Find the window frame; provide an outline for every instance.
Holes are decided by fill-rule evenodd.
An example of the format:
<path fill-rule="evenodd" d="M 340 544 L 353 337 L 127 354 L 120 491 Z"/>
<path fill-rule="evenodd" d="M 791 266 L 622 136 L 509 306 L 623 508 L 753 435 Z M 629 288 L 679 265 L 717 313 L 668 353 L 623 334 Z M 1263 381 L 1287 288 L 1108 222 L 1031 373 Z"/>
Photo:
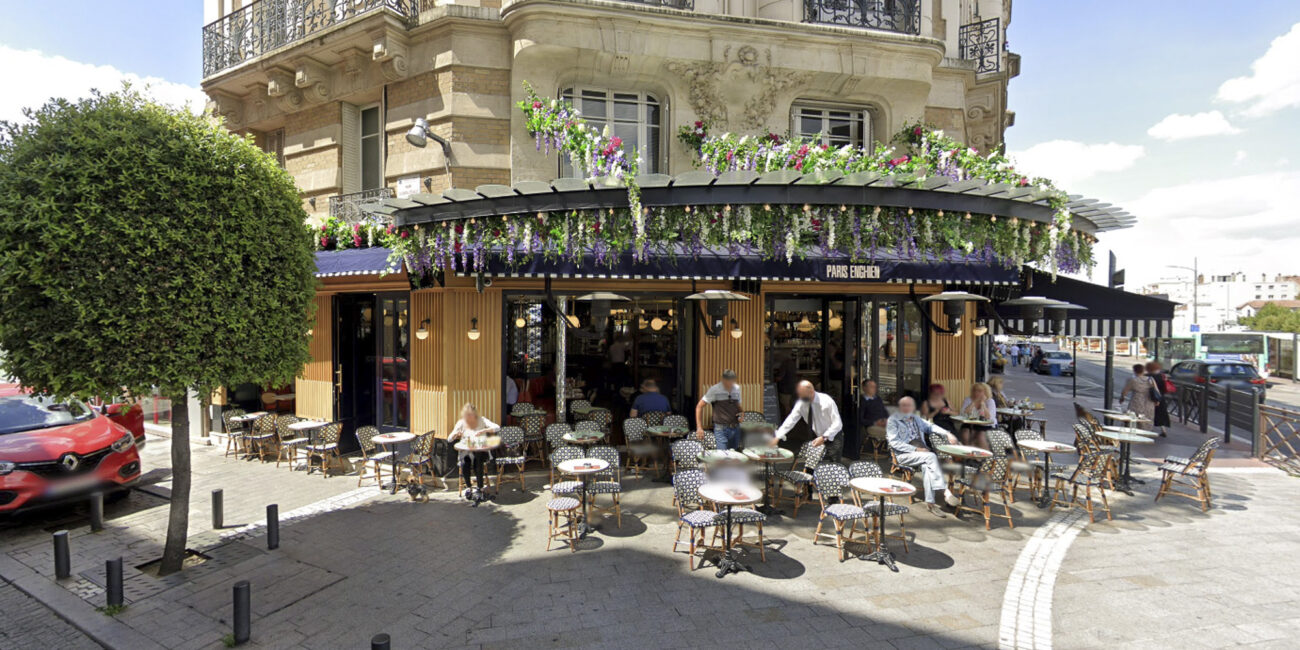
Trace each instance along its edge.
<path fill-rule="evenodd" d="M 581 101 L 586 93 L 603 94 L 606 105 L 605 118 L 594 119 L 584 112 L 582 116 L 590 125 L 602 130 L 607 125 L 633 123 L 625 120 L 621 121 L 614 118 L 612 108 L 615 103 L 627 100 L 615 99 L 619 95 L 636 95 L 638 149 L 634 153 L 643 157 L 639 173 L 667 173 L 667 165 L 664 135 L 665 103 L 656 93 L 643 90 L 622 90 L 573 84 L 559 89 L 556 96 L 581 111 Z M 577 170 L 569 161 L 569 155 L 561 155 L 558 164 L 558 177 L 573 177 Z M 658 121 L 653 126 L 649 122 L 649 106 L 654 106 L 658 111 Z M 644 154 L 647 146 L 653 140 L 658 154 L 652 158 Z"/>
<path fill-rule="evenodd" d="M 380 189 L 386 187 L 385 172 L 385 117 L 382 103 L 377 102 L 359 106 L 357 116 L 357 144 L 359 160 L 358 169 L 358 187 L 360 191 L 366 191 Z M 367 138 L 372 138 L 376 141 L 378 183 L 373 187 L 367 187 L 366 180 L 367 164 L 365 152 L 365 146 Z M 376 131 L 372 134 L 366 135 L 365 116 L 370 109 L 376 111 Z"/>
<path fill-rule="evenodd" d="M 841 112 L 850 114 L 849 120 L 857 120 L 859 133 L 856 138 L 851 135 L 849 144 L 869 151 L 875 147 L 875 126 L 876 108 L 870 105 L 856 104 L 843 104 L 813 100 L 797 100 L 791 103 L 789 114 L 790 132 L 793 137 L 816 139 L 823 144 L 836 147 L 846 144 L 842 142 L 832 142 L 830 130 L 831 113 Z M 820 112 L 821 127 L 817 133 L 807 133 L 801 130 L 802 111 L 806 110 Z"/>

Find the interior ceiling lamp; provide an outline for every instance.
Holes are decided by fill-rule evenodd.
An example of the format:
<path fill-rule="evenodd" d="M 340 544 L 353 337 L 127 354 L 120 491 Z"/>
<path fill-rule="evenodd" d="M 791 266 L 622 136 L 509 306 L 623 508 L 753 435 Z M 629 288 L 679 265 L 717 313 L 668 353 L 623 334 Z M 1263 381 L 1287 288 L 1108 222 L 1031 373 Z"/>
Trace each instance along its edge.
<path fill-rule="evenodd" d="M 521 316 L 515 319 L 514 323 L 517 328 L 523 328 L 528 324 L 525 318 Z"/>
<path fill-rule="evenodd" d="M 475 317 L 471 319 L 471 328 L 468 330 L 467 335 L 470 340 L 473 341 L 479 340 L 481 333 L 477 326 L 478 319 Z"/>
<path fill-rule="evenodd" d="M 831 316 L 827 323 L 829 331 L 839 331 L 843 325 L 843 320 L 839 315 L 835 315 L 833 311 Z"/>
<path fill-rule="evenodd" d="M 630 298 L 610 292 L 594 292 L 574 298 L 575 301 L 590 303 L 590 312 L 591 324 L 594 330 L 601 331 L 605 329 L 611 312 L 611 303 L 616 302 L 630 302 Z"/>
<path fill-rule="evenodd" d="M 796 329 L 801 332 L 809 332 L 815 329 L 815 325 L 810 321 L 808 315 L 805 313 L 800 322 L 796 325 Z"/>
<path fill-rule="evenodd" d="M 941 303 L 944 316 L 946 317 L 946 332 L 940 330 L 941 333 L 961 335 L 962 320 L 965 315 L 967 307 L 967 302 L 989 302 L 986 297 L 961 291 L 946 291 L 919 299 L 923 303 L 931 303 L 936 302 Z"/>
<path fill-rule="evenodd" d="M 427 318 L 422 320 L 418 328 L 415 333 L 416 338 L 419 340 L 424 340 L 428 338 L 429 334 L 428 326 L 432 321 Z"/>
<path fill-rule="evenodd" d="M 722 327 L 728 316 L 728 303 L 735 301 L 749 301 L 748 296 L 725 290 L 707 290 L 686 296 L 685 299 L 703 303 L 697 311 L 700 315 L 701 323 L 707 336 L 711 338 L 716 338 L 721 335 Z"/>
<path fill-rule="evenodd" d="M 654 331 L 660 331 L 666 324 L 665 320 L 657 316 L 655 316 L 650 322 L 650 328 Z"/>
<path fill-rule="evenodd" d="M 1025 296 L 1020 298 L 1002 302 L 999 306 L 1018 308 L 1019 317 L 1024 322 L 1022 330 L 1025 335 L 1034 335 L 1037 331 L 1039 321 L 1045 317 L 1053 319 L 1052 329 L 1056 330 L 1063 325 L 1067 311 L 1071 309 L 1082 309 L 1081 307 L 1062 301 L 1047 298 L 1039 296 Z M 1048 309 L 1052 310 L 1050 316 L 1046 313 Z"/>

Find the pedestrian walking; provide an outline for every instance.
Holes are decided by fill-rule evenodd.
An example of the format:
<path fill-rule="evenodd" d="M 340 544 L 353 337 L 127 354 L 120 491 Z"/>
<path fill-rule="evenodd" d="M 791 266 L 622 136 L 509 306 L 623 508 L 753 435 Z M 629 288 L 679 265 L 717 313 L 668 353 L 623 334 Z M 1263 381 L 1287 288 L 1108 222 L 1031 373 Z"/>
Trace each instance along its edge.
<path fill-rule="evenodd" d="M 1160 394 L 1160 399 L 1155 405 L 1154 409 L 1153 426 L 1159 428 L 1161 437 L 1167 437 L 1167 428 L 1171 426 L 1171 422 L 1167 404 L 1168 398 L 1174 387 L 1168 376 L 1163 370 L 1162 365 L 1157 361 L 1151 361 L 1146 366 L 1146 373 Z"/>
<path fill-rule="evenodd" d="M 1155 418 L 1155 406 L 1160 400 L 1160 395 L 1153 381 L 1146 374 L 1144 364 L 1134 364 L 1133 369 L 1133 375 L 1127 380 L 1118 400 L 1122 406 L 1127 398 L 1129 402 L 1129 410 L 1146 419 L 1147 422 L 1134 423 L 1135 427 L 1146 429 Z"/>

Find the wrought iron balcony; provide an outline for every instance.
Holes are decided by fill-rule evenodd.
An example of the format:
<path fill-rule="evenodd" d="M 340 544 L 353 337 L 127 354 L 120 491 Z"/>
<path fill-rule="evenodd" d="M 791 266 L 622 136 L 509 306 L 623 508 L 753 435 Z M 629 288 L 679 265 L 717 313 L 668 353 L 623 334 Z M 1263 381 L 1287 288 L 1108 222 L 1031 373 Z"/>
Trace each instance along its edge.
<path fill-rule="evenodd" d="M 418 17 L 420 0 L 258 0 L 213 22 L 203 28 L 203 76 L 207 77 L 284 46 L 307 38 L 332 26 L 373 11 L 388 10 L 412 23 Z"/>
<path fill-rule="evenodd" d="M 686 10 L 694 10 L 694 0 L 623 0 L 635 4 L 641 4 L 649 6 L 661 7 Z"/>
<path fill-rule="evenodd" d="M 918 35 L 920 31 L 921 13 L 921 0 L 804 0 L 805 10 L 804 22 L 868 28 L 906 34 Z"/>
<path fill-rule="evenodd" d="M 976 73 L 992 73 L 1000 71 L 1002 55 L 1000 19 L 995 17 L 990 19 L 961 26 L 959 32 L 959 49 L 961 58 L 976 62 Z"/>
<path fill-rule="evenodd" d="M 387 187 L 380 188 L 329 197 L 329 216 L 338 218 L 349 224 L 361 222 L 371 217 L 372 210 L 380 206 L 384 200 L 394 197 L 391 189 Z M 382 221 L 387 221 L 392 219 L 386 215 L 374 215 Z"/>

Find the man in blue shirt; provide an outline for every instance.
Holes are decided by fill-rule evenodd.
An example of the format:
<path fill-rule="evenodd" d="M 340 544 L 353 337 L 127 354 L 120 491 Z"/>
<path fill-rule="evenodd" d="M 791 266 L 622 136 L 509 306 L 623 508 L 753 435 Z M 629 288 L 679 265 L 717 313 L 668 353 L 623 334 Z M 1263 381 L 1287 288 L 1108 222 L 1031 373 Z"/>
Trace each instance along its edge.
<path fill-rule="evenodd" d="M 660 393 L 656 382 L 652 379 L 644 379 L 641 385 L 641 392 L 634 401 L 630 410 L 630 417 L 640 417 L 647 412 L 670 412 L 671 408 L 668 399 Z"/>

